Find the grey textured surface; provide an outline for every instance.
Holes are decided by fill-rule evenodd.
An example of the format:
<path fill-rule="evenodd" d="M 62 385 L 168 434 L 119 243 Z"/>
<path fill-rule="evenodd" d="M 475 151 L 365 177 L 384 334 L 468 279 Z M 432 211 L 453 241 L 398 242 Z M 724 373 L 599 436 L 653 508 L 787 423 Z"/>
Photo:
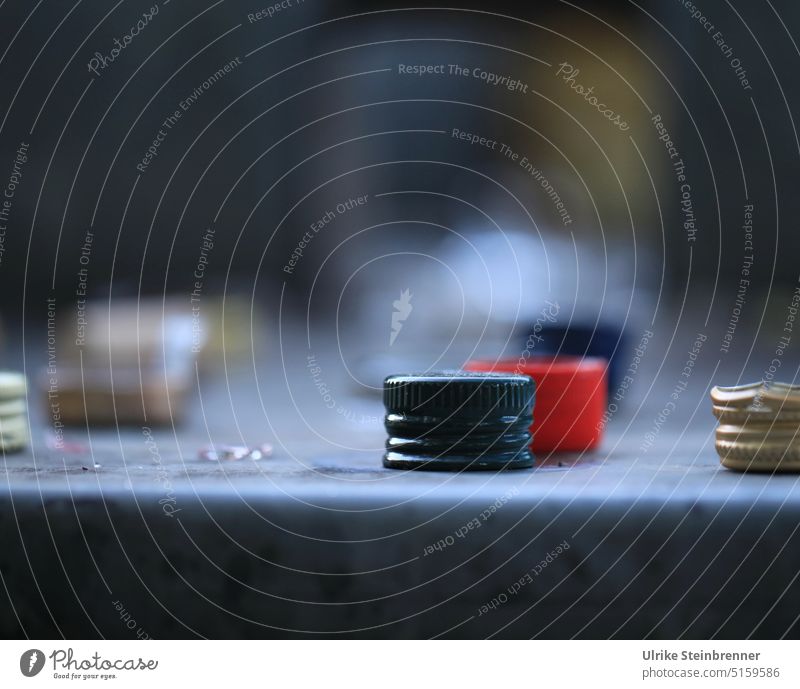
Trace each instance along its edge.
<path fill-rule="evenodd" d="M 313 424 L 306 425 L 287 396 L 281 370 L 255 377 L 246 366 L 223 375 L 202 374 L 187 426 L 152 431 L 152 443 L 141 429 L 68 429 L 64 439 L 77 444 L 54 450 L 40 409 L 32 406 L 33 448 L 4 458 L 0 467 L 0 570 L 8 601 L 0 620 L 3 636 L 209 637 L 330 636 L 409 637 L 535 637 L 704 637 L 779 636 L 796 632 L 800 603 L 798 588 L 800 493 L 796 476 L 741 475 L 721 468 L 713 449 L 713 422 L 706 398 L 709 380 L 697 373 L 681 404 L 662 427 L 653 446 L 642 452 L 641 443 L 672 387 L 669 377 L 649 395 L 633 393 L 612 421 L 600 453 L 542 458 L 537 469 L 503 473 L 452 474 L 392 471 L 381 468 L 380 398 L 345 394 L 337 384 L 339 400 L 353 415 L 314 412 L 315 393 L 296 401 Z M 200 445 L 236 439 L 275 443 L 273 459 L 212 464 L 196 458 Z M 564 542 L 569 546 L 542 567 L 539 563 Z"/>

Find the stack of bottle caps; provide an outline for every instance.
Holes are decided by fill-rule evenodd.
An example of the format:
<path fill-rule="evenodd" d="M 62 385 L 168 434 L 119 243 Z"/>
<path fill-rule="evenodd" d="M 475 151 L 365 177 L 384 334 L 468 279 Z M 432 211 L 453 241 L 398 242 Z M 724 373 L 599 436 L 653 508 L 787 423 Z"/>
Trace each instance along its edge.
<path fill-rule="evenodd" d="M 800 386 L 781 383 L 759 383 L 730 387 L 714 387 L 711 392 L 713 411 L 719 422 L 716 434 L 716 449 L 724 466 L 733 470 L 772 472 L 800 471 Z"/>
<path fill-rule="evenodd" d="M 26 379 L 22 374 L 11 372 L 0 372 L 0 452 L 5 453 L 21 450 L 27 445 L 29 436 L 27 414 L 26 391 Z"/>

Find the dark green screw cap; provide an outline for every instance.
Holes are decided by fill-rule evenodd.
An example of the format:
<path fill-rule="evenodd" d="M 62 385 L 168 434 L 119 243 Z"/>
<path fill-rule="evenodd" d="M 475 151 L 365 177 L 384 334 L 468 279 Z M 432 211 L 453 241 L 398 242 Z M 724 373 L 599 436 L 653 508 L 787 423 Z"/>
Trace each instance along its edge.
<path fill-rule="evenodd" d="M 527 375 L 454 371 L 389 376 L 384 382 L 385 426 L 389 435 L 383 466 L 400 469 L 457 470 L 496 470 L 510 468 L 527 468 L 533 466 L 534 458 L 529 449 L 535 390 L 535 382 Z"/>

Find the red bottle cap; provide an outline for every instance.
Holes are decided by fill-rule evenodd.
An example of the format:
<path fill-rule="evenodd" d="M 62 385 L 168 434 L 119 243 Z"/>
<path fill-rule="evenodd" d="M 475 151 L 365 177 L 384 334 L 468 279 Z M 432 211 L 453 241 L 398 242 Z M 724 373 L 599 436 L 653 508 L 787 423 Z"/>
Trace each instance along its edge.
<path fill-rule="evenodd" d="M 559 355 L 555 356 L 532 356 L 526 359 L 474 360 L 468 362 L 464 369 L 474 371 L 491 371 L 531 375 L 536 384 L 534 419 L 531 429 L 533 434 L 532 449 L 536 452 L 567 451 L 577 452 L 594 449 L 601 441 L 604 427 L 602 421 L 606 410 L 608 393 L 606 379 L 608 362 L 600 358 L 583 358 L 576 356 Z"/>

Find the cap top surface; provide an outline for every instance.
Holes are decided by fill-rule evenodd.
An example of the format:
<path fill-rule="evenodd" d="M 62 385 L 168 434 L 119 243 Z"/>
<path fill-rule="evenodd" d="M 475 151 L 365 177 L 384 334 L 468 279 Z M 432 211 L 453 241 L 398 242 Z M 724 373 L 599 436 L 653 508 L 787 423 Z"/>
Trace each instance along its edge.
<path fill-rule="evenodd" d="M 396 383 L 446 383 L 450 382 L 465 383 L 471 383 L 500 382 L 512 384 L 516 383 L 521 384 L 530 382 L 529 376 L 522 374 L 495 372 L 455 370 L 451 371 L 438 371 L 419 373 L 400 374 L 388 376 L 385 380 L 385 384 Z"/>

